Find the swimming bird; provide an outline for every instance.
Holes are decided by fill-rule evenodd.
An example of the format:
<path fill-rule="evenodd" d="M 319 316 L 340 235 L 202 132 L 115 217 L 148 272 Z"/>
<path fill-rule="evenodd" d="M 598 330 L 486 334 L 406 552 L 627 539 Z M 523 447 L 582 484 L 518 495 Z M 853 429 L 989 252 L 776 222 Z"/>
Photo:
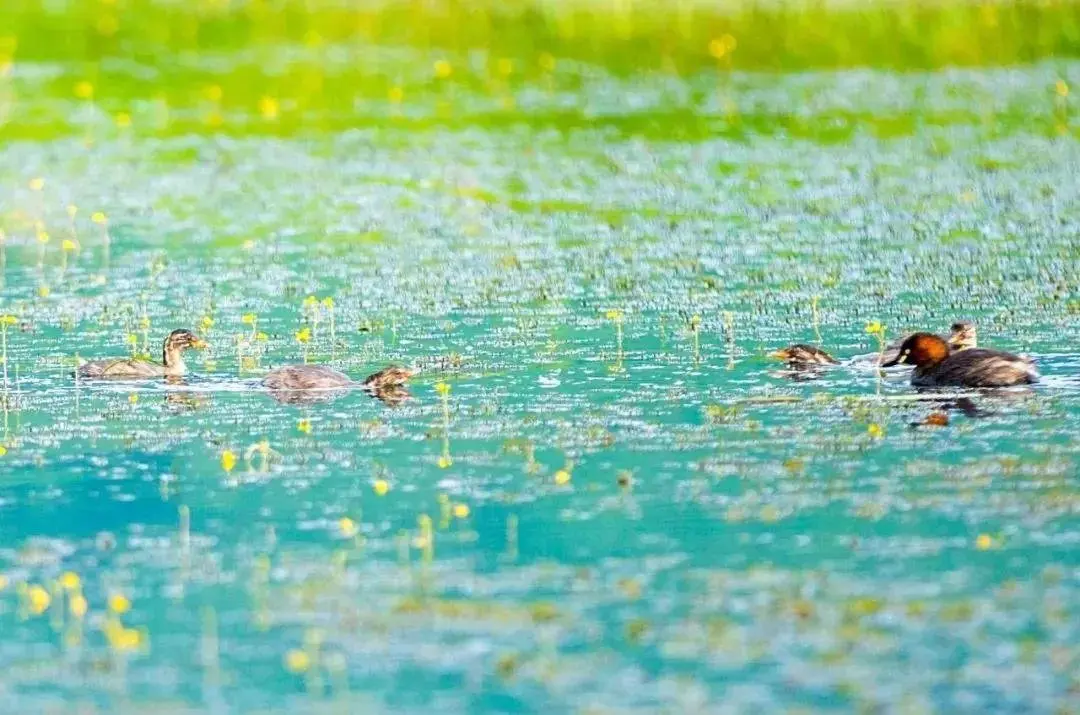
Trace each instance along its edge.
<path fill-rule="evenodd" d="M 952 351 L 947 341 L 932 333 L 915 333 L 904 341 L 896 358 L 881 364 L 884 368 L 898 364 L 910 364 L 915 366 L 911 380 L 912 385 L 925 386 L 1003 387 L 1034 383 L 1038 380 L 1038 372 L 1030 359 L 1002 351 L 974 348 Z"/>
<path fill-rule="evenodd" d="M 973 322 L 964 320 L 954 322 L 951 326 L 949 334 L 941 336 L 948 344 L 952 353 L 977 347 L 977 329 Z M 906 335 L 902 338 L 892 342 L 886 346 L 883 353 L 871 353 L 857 356 L 850 359 L 850 364 L 854 366 L 867 367 L 875 367 L 883 366 L 887 363 L 894 364 L 900 353 L 901 346 L 912 335 Z"/>
<path fill-rule="evenodd" d="M 182 356 L 183 352 L 189 348 L 204 349 L 208 344 L 187 329 L 179 329 L 171 332 L 165 339 L 163 344 L 162 363 L 138 359 L 118 358 L 81 362 L 77 368 L 78 376 L 85 379 L 148 379 L 160 377 L 181 377 L 188 371 Z"/>
<path fill-rule="evenodd" d="M 827 365 L 835 365 L 839 363 L 835 358 L 817 347 L 805 344 L 794 344 L 785 348 L 777 350 L 770 354 L 773 357 L 783 360 L 789 368 L 796 369 L 818 368 Z"/>
<path fill-rule="evenodd" d="M 358 384 L 343 373 L 326 366 L 305 364 L 284 366 L 271 371 L 263 378 L 263 385 L 279 400 L 289 402 L 300 402 L 313 401 L 335 397 L 352 388 L 359 387 L 375 397 L 395 405 L 407 396 L 403 386 L 415 374 L 414 370 L 397 366 L 390 366 L 370 375 Z"/>

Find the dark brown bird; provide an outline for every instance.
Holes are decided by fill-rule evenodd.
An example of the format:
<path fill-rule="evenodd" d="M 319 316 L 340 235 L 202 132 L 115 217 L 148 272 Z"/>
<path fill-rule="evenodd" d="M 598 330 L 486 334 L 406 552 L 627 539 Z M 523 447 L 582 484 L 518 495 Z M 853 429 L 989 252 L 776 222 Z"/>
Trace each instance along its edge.
<path fill-rule="evenodd" d="M 941 336 L 948 344 L 952 353 L 977 347 L 977 331 L 975 323 L 964 320 L 953 323 L 950 328 L 950 333 L 946 336 Z M 894 364 L 900 353 L 901 347 L 911 335 L 907 335 L 900 339 L 889 344 L 881 356 L 873 356 L 873 361 L 886 367 L 888 363 Z M 862 358 L 857 359 L 862 362 Z"/>
<path fill-rule="evenodd" d="M 160 377 L 180 377 L 187 373 L 187 368 L 182 356 L 183 352 L 190 348 L 204 349 L 208 344 L 189 330 L 179 329 L 170 333 L 163 343 L 162 363 L 128 358 L 117 358 L 83 362 L 77 367 L 78 377 L 86 379 L 148 379 Z"/>
<path fill-rule="evenodd" d="M 814 346 L 803 344 L 795 344 L 775 351 L 769 355 L 784 361 L 791 369 L 801 369 L 839 364 L 837 360 L 824 351 Z"/>
<path fill-rule="evenodd" d="M 387 403 L 400 402 L 407 393 L 403 387 L 416 371 L 397 366 L 391 366 L 370 375 L 358 384 L 345 374 L 326 366 L 318 365 L 291 365 L 274 369 L 264 377 L 263 384 L 272 394 L 287 402 L 317 401 L 322 396 L 337 395 L 357 386 Z"/>
<path fill-rule="evenodd" d="M 1038 373 L 1032 361 L 1026 358 L 1002 351 L 975 348 L 956 351 L 951 351 L 948 343 L 939 336 L 929 333 L 916 333 L 907 338 L 901 346 L 899 354 L 895 359 L 883 363 L 884 368 L 898 364 L 915 365 L 911 380 L 912 385 L 925 386 L 1001 387 L 1035 383 L 1038 379 Z"/>

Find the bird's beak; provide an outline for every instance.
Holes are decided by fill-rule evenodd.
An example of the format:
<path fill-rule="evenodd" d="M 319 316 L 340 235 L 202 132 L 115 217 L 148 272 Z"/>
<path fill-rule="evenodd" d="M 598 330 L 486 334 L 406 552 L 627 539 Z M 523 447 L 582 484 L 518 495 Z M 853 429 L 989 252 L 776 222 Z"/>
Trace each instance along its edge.
<path fill-rule="evenodd" d="M 199 349 L 205 349 L 209 347 L 209 344 L 205 341 L 201 339 L 197 339 L 192 343 L 192 347 Z"/>
<path fill-rule="evenodd" d="M 776 359 L 783 360 L 787 360 L 789 357 L 789 352 L 784 349 L 779 349 L 769 353 L 768 356 Z"/>
<path fill-rule="evenodd" d="M 909 351 L 904 351 L 895 358 L 891 360 L 882 363 L 881 366 L 884 367 L 890 367 L 895 366 L 899 364 L 904 364 L 909 353 Z"/>

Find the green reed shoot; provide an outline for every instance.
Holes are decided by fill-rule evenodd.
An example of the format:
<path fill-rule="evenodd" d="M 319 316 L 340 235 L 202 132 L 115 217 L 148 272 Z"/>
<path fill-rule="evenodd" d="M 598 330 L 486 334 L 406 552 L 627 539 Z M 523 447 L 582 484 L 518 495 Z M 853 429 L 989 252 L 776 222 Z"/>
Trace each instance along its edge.
<path fill-rule="evenodd" d="M 442 451 L 437 463 L 440 468 L 449 468 L 453 463 L 450 451 L 450 442 L 449 438 L 450 418 L 449 396 L 451 391 L 451 386 L 445 382 L 441 381 L 435 384 L 436 391 L 440 395 L 442 410 L 442 416 L 443 420 L 442 425 L 443 436 L 442 443 Z"/>
<path fill-rule="evenodd" d="M 728 358 L 726 369 L 731 370 L 735 368 L 735 352 L 736 348 L 735 341 L 735 332 L 734 313 L 726 310 L 723 314 L 724 327 L 726 338 Z"/>
<path fill-rule="evenodd" d="M 330 337 L 332 349 L 336 342 L 336 329 L 335 320 L 334 301 L 332 297 L 328 296 L 322 299 L 321 304 L 327 311 L 329 318 Z"/>
<path fill-rule="evenodd" d="M 878 358 L 877 362 L 879 366 L 883 362 L 886 348 L 886 327 L 879 321 L 872 321 L 866 324 L 865 332 L 875 337 L 878 343 Z M 883 373 L 880 367 L 877 371 L 877 378 L 876 391 L 880 395 L 883 379 Z"/>
<path fill-rule="evenodd" d="M 306 365 L 309 361 L 309 345 L 312 338 L 312 331 L 310 327 L 305 326 L 296 332 L 294 337 L 301 347 L 302 351 L 302 359 Z"/>
<path fill-rule="evenodd" d="M 104 274 L 109 270 L 111 241 L 108 226 L 108 218 L 104 212 L 98 211 L 91 214 L 91 221 L 100 227 L 101 231 L 102 255 L 102 268 Z"/>
<path fill-rule="evenodd" d="M 820 314 L 819 309 L 820 295 L 814 295 L 811 300 L 812 323 L 816 344 L 820 345 L 822 341 L 820 330 Z"/>
<path fill-rule="evenodd" d="M 615 373 L 619 373 L 623 371 L 623 361 L 624 357 L 623 344 L 623 325 L 624 315 L 621 310 L 613 309 L 605 312 L 605 317 L 614 324 L 616 335 L 616 362 L 609 366 L 609 370 Z"/>
<path fill-rule="evenodd" d="M 701 315 L 695 314 L 688 319 L 688 326 L 692 342 L 692 353 L 695 366 L 699 365 L 701 360 L 700 341 L 700 337 Z"/>
<path fill-rule="evenodd" d="M 3 364 L 4 397 L 5 407 L 8 402 L 9 385 L 8 362 L 8 327 L 17 323 L 15 316 L 8 314 L 0 316 L 0 351 Z"/>

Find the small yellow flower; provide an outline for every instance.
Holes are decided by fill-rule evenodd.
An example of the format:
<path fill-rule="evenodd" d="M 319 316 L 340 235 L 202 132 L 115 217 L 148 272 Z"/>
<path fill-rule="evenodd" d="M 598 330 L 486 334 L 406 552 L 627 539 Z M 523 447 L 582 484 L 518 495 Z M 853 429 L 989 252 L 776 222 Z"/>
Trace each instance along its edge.
<path fill-rule="evenodd" d="M 231 472 L 235 466 L 237 461 L 236 454 L 230 450 L 225 450 L 222 454 L 220 459 L 222 468 L 227 472 Z"/>
<path fill-rule="evenodd" d="M 75 572 L 67 571 L 62 574 L 59 580 L 61 586 L 68 591 L 74 591 L 80 588 L 81 584 L 81 579 Z"/>
<path fill-rule="evenodd" d="M 343 517 L 338 522 L 338 528 L 342 535 L 346 537 L 351 537 L 356 535 L 359 530 L 358 526 L 355 521 L 347 517 Z"/>
<path fill-rule="evenodd" d="M 468 517 L 470 513 L 470 509 L 468 505 L 463 503 L 458 503 L 453 506 L 453 513 L 455 517 L 460 519 L 464 519 Z"/>
<path fill-rule="evenodd" d="M 92 213 L 91 218 L 92 222 L 99 225 L 103 225 L 107 223 L 107 217 L 105 213 L 100 211 Z"/>
<path fill-rule="evenodd" d="M 329 309 L 333 309 L 334 305 L 334 301 L 332 297 L 328 296 L 323 298 L 321 302 L 323 306 Z"/>
<path fill-rule="evenodd" d="M 254 325 L 256 318 L 256 314 L 252 313 L 248 313 L 241 316 L 242 323 L 250 325 Z"/>
<path fill-rule="evenodd" d="M 207 331 L 211 329 L 214 324 L 213 318 L 205 314 L 200 321 L 200 326 L 202 330 Z"/>
<path fill-rule="evenodd" d="M 452 458 L 446 455 L 441 455 L 437 461 L 437 464 L 440 468 L 445 469 L 449 468 L 453 463 Z"/>
<path fill-rule="evenodd" d="M 66 252 L 72 252 L 76 250 L 77 246 L 76 242 L 70 239 L 64 239 L 62 242 L 62 250 Z"/>
<path fill-rule="evenodd" d="M 80 619 L 84 617 L 88 610 L 88 603 L 85 597 L 80 593 L 76 593 L 70 597 L 69 605 L 70 611 L 73 616 Z"/>
<path fill-rule="evenodd" d="M 443 381 L 441 381 L 435 384 L 435 389 L 437 393 L 444 396 L 449 394 L 451 390 L 451 386 L 447 383 Z"/>
<path fill-rule="evenodd" d="M 312 663 L 310 657 L 304 650 L 293 649 L 287 653 L 284 660 L 286 669 L 293 673 L 302 673 L 307 671 Z"/>
<path fill-rule="evenodd" d="M 242 246 L 244 250 L 251 251 L 256 247 L 256 242 L 252 239 L 248 239 L 243 242 Z"/>
<path fill-rule="evenodd" d="M 93 83 L 84 80 L 77 83 L 74 88 L 74 92 L 77 97 L 81 99 L 89 99 L 93 97 L 94 91 Z"/>
<path fill-rule="evenodd" d="M 443 79 L 449 77 L 453 71 L 451 64 L 446 59 L 439 59 L 434 64 L 434 69 L 436 77 Z"/>
<path fill-rule="evenodd" d="M 78 209 L 77 205 L 71 204 L 66 207 L 66 211 L 70 218 L 74 218 L 77 215 Z"/>
<path fill-rule="evenodd" d="M 7 576 L 0 575 L 0 591 L 4 591 L 7 587 L 9 582 Z"/>
<path fill-rule="evenodd" d="M 33 178 L 29 181 L 29 188 L 34 191 L 42 191 L 46 183 L 45 178 L 37 177 Z"/>
<path fill-rule="evenodd" d="M 373 490 L 377 496 L 383 496 L 387 494 L 390 489 L 389 483 L 383 479 L 376 479 L 373 484 Z"/>
<path fill-rule="evenodd" d="M 709 52 L 715 59 L 720 59 L 734 51 L 738 44 L 736 38 L 730 34 L 725 34 L 720 37 L 713 39 L 709 44 Z"/>
<path fill-rule="evenodd" d="M 43 285 L 38 288 L 37 292 L 40 298 L 47 298 L 51 294 L 51 290 L 48 285 Z"/>
<path fill-rule="evenodd" d="M 868 433 L 871 437 L 875 439 L 879 439 L 884 436 L 884 429 L 879 425 L 875 423 L 868 426 Z"/>
<path fill-rule="evenodd" d="M 391 103 L 400 104 L 404 98 L 404 91 L 401 87 L 395 86 L 388 91 L 388 99 Z"/>
<path fill-rule="evenodd" d="M 975 546 L 977 550 L 985 551 L 991 549 L 993 546 L 993 540 L 990 535 L 983 533 L 984 534 L 979 534 L 975 541 Z"/>
<path fill-rule="evenodd" d="M 554 480 L 556 484 L 562 486 L 568 484 L 571 480 L 571 476 L 570 472 L 564 469 L 560 469 L 554 473 Z"/>
<path fill-rule="evenodd" d="M 514 64 L 512 59 L 506 58 L 500 58 L 497 63 L 497 70 L 500 75 L 504 76 L 508 76 L 512 74 L 514 69 Z"/>
<path fill-rule="evenodd" d="M 27 605 L 31 613 L 38 615 L 42 614 L 48 609 L 51 602 L 51 596 L 45 588 L 39 585 L 35 584 L 29 587 L 26 592 Z"/>
<path fill-rule="evenodd" d="M 6 447 L 0 446 L 0 456 L 2 456 L 6 455 L 8 451 Z"/>
<path fill-rule="evenodd" d="M 132 126 L 132 118 L 130 114 L 125 112 L 120 112 L 115 115 L 114 121 L 117 127 L 121 129 L 126 129 Z"/>
<path fill-rule="evenodd" d="M 279 103 L 275 98 L 268 96 L 264 96 L 259 100 L 258 109 L 263 118 L 267 120 L 273 120 L 277 118 L 279 113 Z"/>
<path fill-rule="evenodd" d="M 50 239 L 50 234 L 45 230 L 39 228 L 36 232 L 36 237 L 39 242 L 44 243 L 48 243 Z"/>
<path fill-rule="evenodd" d="M 115 593 L 110 596 L 108 600 L 108 608 L 114 613 L 119 614 L 123 614 L 129 611 L 131 607 L 131 602 L 127 597 L 119 593 Z"/>
<path fill-rule="evenodd" d="M 221 100 L 223 95 L 222 88 L 216 84 L 206 86 L 203 92 L 205 97 L 212 102 L 217 102 Z"/>
<path fill-rule="evenodd" d="M 297 426 L 298 431 L 304 434 L 311 434 L 312 430 L 312 425 L 310 420 L 305 418 L 298 421 Z"/>
<path fill-rule="evenodd" d="M 316 306 L 318 303 L 318 299 L 313 295 L 308 295 L 303 301 L 302 305 L 306 308 Z"/>
<path fill-rule="evenodd" d="M 300 330 L 296 332 L 295 337 L 298 342 L 303 343 L 308 343 L 311 339 L 311 331 L 309 327 L 305 327 Z"/>
<path fill-rule="evenodd" d="M 540 54 L 538 62 L 540 67 L 545 71 L 550 72 L 554 70 L 556 66 L 556 60 L 554 56 L 546 52 Z"/>
<path fill-rule="evenodd" d="M 867 323 L 865 330 L 866 333 L 872 335 L 881 334 L 884 329 L 883 325 L 878 321 L 872 321 Z"/>
<path fill-rule="evenodd" d="M 142 633 L 136 629 L 119 626 L 108 629 L 106 634 L 111 646 L 115 649 L 121 651 L 128 651 L 135 650 L 141 645 L 142 639 Z"/>
<path fill-rule="evenodd" d="M 138 395 L 136 393 L 133 393 L 129 394 L 128 399 L 129 403 L 133 405 L 137 403 L 139 399 Z"/>
<path fill-rule="evenodd" d="M 1068 97 L 1070 89 L 1067 83 L 1063 80 L 1059 79 L 1055 84 L 1055 93 L 1060 97 Z"/>
<path fill-rule="evenodd" d="M 608 320 L 616 321 L 617 322 L 622 320 L 623 314 L 620 310 L 613 309 L 606 311 L 605 316 Z"/>
<path fill-rule="evenodd" d="M 256 337 L 257 342 L 258 341 L 264 342 L 268 340 L 268 335 L 264 332 L 258 332 L 255 337 Z"/>

